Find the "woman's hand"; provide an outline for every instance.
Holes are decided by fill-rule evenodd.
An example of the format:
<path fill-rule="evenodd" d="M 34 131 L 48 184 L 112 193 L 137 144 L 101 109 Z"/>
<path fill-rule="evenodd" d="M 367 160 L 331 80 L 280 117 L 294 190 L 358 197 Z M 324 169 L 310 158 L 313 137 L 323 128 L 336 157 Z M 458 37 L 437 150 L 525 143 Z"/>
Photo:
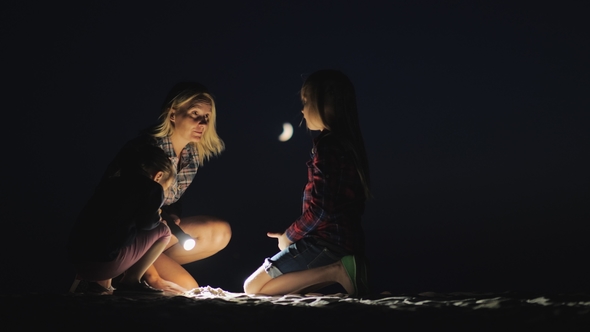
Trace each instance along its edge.
<path fill-rule="evenodd" d="M 289 246 L 293 242 L 289 240 L 285 233 L 276 233 L 268 232 L 267 235 L 269 237 L 278 239 L 278 248 L 281 250 L 283 250 Z"/>

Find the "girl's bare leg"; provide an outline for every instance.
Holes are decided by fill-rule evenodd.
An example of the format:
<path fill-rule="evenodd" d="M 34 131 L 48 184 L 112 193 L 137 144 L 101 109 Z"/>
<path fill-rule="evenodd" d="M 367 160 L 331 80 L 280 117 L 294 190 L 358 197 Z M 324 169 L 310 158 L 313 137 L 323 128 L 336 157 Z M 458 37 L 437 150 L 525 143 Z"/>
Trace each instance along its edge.
<path fill-rule="evenodd" d="M 275 295 L 281 295 L 299 293 L 306 291 L 316 290 L 322 287 L 335 283 L 341 284 L 348 294 L 354 294 L 354 287 L 342 263 L 338 262 L 321 267 L 284 274 L 273 279 L 266 272 L 263 267 L 258 268 L 244 283 L 244 291 L 248 294 Z"/>
<path fill-rule="evenodd" d="M 168 244 L 168 241 L 159 240 L 155 242 L 139 260 L 126 271 L 120 281 L 122 283 L 139 283 L 144 275 L 148 269 L 157 259 Z"/>
<path fill-rule="evenodd" d="M 112 283 L 112 279 L 109 279 L 105 280 L 97 281 L 96 283 L 105 288 L 108 289 L 110 288 Z"/>

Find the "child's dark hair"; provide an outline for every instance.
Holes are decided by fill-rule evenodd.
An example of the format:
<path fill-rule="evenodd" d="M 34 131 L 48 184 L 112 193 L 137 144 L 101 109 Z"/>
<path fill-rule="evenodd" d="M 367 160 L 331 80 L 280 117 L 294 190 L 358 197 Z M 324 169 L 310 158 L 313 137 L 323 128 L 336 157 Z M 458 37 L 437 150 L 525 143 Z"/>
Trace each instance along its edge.
<path fill-rule="evenodd" d="M 130 148 L 124 159 L 122 160 L 120 170 L 120 175 L 123 176 L 134 174 L 140 174 L 152 178 L 158 171 L 162 171 L 164 173 L 161 181 L 166 181 L 171 178 L 176 176 L 176 169 L 167 155 L 161 148 L 148 144 L 144 144 Z"/>
<path fill-rule="evenodd" d="M 352 153 L 356 167 L 362 182 L 365 189 L 365 196 L 367 199 L 371 197 L 370 187 L 369 166 L 363 138 L 360 127 L 359 122 L 355 89 L 349 78 L 343 73 L 337 70 L 325 69 L 312 73 L 305 81 L 301 90 L 301 95 L 307 99 L 311 103 L 310 108 L 310 112 L 317 112 L 325 128 L 329 130 L 331 135 L 337 136 L 347 149 Z"/>

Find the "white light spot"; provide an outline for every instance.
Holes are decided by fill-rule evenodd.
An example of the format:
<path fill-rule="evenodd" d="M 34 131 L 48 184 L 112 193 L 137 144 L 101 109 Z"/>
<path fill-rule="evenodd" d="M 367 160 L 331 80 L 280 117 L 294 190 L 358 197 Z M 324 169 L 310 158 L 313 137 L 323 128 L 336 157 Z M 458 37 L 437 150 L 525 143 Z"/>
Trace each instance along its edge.
<path fill-rule="evenodd" d="M 188 239 L 184 242 L 183 247 L 187 252 L 195 247 L 196 241 L 193 239 Z"/>
<path fill-rule="evenodd" d="M 287 122 L 283 124 L 283 131 L 278 138 L 280 140 L 278 141 L 285 142 L 287 141 L 292 137 L 293 133 L 293 128 L 291 124 Z"/>

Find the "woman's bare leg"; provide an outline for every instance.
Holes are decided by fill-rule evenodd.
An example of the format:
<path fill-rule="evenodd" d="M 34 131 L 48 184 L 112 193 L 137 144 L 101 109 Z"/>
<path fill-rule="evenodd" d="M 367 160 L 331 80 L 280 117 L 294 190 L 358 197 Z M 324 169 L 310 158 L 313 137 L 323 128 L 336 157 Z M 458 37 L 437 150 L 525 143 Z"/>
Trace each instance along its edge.
<path fill-rule="evenodd" d="M 316 290 L 321 287 L 336 283 L 341 284 L 348 294 L 354 294 L 354 287 L 342 263 L 339 261 L 335 263 L 321 267 L 284 274 L 275 278 L 271 278 L 266 272 L 263 267 L 258 268 L 244 283 L 244 291 L 248 294 L 275 295 L 281 295 L 299 293 L 305 290 Z"/>
<path fill-rule="evenodd" d="M 169 257 L 163 252 L 158 259 L 154 263 L 154 270 L 149 270 L 146 274 L 146 281 L 152 286 L 158 288 L 155 286 L 165 286 L 166 282 L 171 282 L 179 286 L 186 291 L 199 287 L 199 285 L 192 275 L 183 267 L 173 259 Z"/>
<path fill-rule="evenodd" d="M 170 258 L 182 265 L 200 260 L 211 256 L 225 248 L 229 242 L 231 237 L 231 228 L 228 222 L 209 216 L 193 216 L 181 219 L 180 226 L 185 232 L 196 240 L 196 245 L 192 250 L 187 251 L 178 243 L 178 239 L 173 235 L 167 248 L 164 253 Z"/>
<path fill-rule="evenodd" d="M 182 267 L 182 265 L 203 259 L 211 256 L 218 252 L 227 246 L 231 237 L 231 229 L 228 223 L 222 220 L 206 216 L 194 216 L 181 219 L 180 226 L 184 231 L 196 240 L 196 244 L 193 250 L 187 251 L 178 243 L 178 240 L 173 234 L 164 252 L 153 262 L 153 267 L 148 270 L 145 276 L 146 281 L 153 287 L 157 288 L 179 286 L 178 290 L 190 290 L 200 286 L 188 271 Z M 173 286 L 168 284 L 173 283 Z"/>

